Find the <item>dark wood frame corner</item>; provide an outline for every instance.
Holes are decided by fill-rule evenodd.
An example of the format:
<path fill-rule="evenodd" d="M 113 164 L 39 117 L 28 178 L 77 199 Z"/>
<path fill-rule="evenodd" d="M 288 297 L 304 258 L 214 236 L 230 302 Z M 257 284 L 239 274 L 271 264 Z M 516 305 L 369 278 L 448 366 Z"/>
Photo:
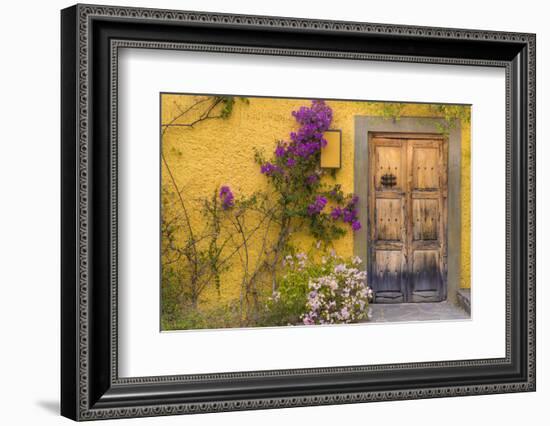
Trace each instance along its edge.
<path fill-rule="evenodd" d="M 62 209 L 61 358 L 61 414 L 75 420 L 83 420 L 255 409 L 527 391 L 535 391 L 535 35 L 531 34 L 253 16 L 85 5 L 76 5 L 61 12 L 61 114 Z M 438 64 L 471 65 L 505 68 L 506 74 L 506 354 L 505 358 L 368 366 L 329 366 L 325 368 L 175 376 L 122 378 L 118 376 L 117 329 L 117 65 L 119 49 L 126 47 L 220 52 Z"/>

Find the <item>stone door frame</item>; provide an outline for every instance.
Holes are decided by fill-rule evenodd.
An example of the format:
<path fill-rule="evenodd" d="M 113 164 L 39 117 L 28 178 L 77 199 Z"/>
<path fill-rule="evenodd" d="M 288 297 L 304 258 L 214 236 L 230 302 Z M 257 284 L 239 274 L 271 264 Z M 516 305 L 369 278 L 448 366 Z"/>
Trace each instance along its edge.
<path fill-rule="evenodd" d="M 369 133 L 383 132 L 400 133 L 441 133 L 441 128 L 448 123 L 443 118 L 427 117 L 405 117 L 397 119 L 371 116 L 355 116 L 354 129 L 355 133 L 354 146 L 354 193 L 359 196 L 359 219 L 364 226 L 354 233 L 354 254 L 362 259 L 364 267 L 368 270 L 368 252 L 369 230 L 368 200 L 369 152 L 368 147 Z M 462 209 L 461 196 L 461 130 L 460 121 L 456 120 L 448 131 L 448 206 L 447 229 L 447 301 L 456 302 L 458 289 L 460 288 L 461 268 L 461 213 Z"/>

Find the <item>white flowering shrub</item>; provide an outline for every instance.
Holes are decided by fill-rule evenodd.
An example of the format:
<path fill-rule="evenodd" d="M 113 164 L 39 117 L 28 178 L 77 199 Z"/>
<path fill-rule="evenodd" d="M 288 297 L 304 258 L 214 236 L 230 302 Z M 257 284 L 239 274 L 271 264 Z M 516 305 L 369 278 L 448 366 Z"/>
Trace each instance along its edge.
<path fill-rule="evenodd" d="M 329 262 L 330 270 L 328 274 L 309 280 L 306 307 L 306 313 L 302 315 L 303 323 L 307 325 L 314 324 L 328 324 L 351 323 L 363 321 L 369 319 L 369 301 L 372 297 L 372 291 L 366 284 L 366 272 L 357 268 L 361 260 L 355 257 L 351 262 L 335 261 Z"/>
<path fill-rule="evenodd" d="M 266 305 L 266 313 L 264 318 L 260 319 L 260 325 L 280 325 L 352 323 L 367 320 L 370 314 L 368 303 L 372 296 L 372 292 L 366 285 L 366 272 L 359 269 L 361 261 L 358 257 L 344 260 L 333 252 L 318 262 L 311 261 L 304 252 L 286 256 L 283 261 L 284 274 L 280 277 L 277 290 L 273 292 Z"/>

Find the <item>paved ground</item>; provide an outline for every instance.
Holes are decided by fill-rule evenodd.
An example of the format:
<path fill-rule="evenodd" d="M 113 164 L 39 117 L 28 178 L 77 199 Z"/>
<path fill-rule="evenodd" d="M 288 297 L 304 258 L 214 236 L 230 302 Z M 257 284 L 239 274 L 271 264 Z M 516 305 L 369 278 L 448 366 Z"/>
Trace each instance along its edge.
<path fill-rule="evenodd" d="M 416 303 L 394 304 L 373 304 L 369 305 L 372 310 L 371 322 L 387 322 L 410 321 L 430 321 L 453 320 L 469 319 L 470 315 L 461 308 L 451 303 L 445 301 L 437 303 Z"/>

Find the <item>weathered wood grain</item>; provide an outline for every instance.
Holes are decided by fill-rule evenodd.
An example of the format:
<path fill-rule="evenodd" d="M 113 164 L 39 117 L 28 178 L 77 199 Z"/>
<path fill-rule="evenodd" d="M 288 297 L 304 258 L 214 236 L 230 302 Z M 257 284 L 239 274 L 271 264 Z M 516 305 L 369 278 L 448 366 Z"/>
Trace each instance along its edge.
<path fill-rule="evenodd" d="M 372 135 L 369 139 L 369 210 L 370 234 L 369 249 L 372 266 L 371 284 L 377 295 L 377 302 L 414 302 L 442 300 L 446 297 L 447 219 L 447 167 L 448 143 L 442 135 L 392 133 Z M 388 174 L 395 176 L 395 185 L 384 184 L 382 177 L 386 175 L 386 183 Z"/>

